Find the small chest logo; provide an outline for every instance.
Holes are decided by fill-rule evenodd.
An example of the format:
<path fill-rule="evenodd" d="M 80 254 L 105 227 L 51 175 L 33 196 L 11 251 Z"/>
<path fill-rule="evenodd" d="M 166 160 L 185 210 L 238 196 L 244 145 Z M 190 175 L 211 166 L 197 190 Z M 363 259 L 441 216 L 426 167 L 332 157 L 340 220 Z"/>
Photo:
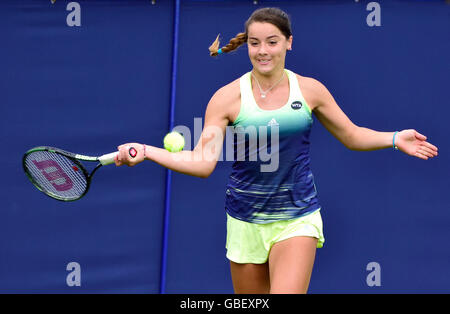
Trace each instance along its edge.
<path fill-rule="evenodd" d="M 298 110 L 302 108 L 302 102 L 298 101 L 294 101 L 291 105 L 291 108 L 295 110 Z"/>
<path fill-rule="evenodd" d="M 279 123 L 277 122 L 275 118 L 273 118 L 268 122 L 268 126 L 279 126 Z"/>

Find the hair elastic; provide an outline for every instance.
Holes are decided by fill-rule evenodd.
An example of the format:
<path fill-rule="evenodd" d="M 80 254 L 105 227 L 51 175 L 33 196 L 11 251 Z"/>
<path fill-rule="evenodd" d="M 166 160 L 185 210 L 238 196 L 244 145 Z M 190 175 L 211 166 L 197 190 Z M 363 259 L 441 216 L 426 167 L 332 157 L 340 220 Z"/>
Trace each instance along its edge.
<path fill-rule="evenodd" d="M 223 53 L 222 49 L 220 48 L 217 52 L 219 55 Z"/>

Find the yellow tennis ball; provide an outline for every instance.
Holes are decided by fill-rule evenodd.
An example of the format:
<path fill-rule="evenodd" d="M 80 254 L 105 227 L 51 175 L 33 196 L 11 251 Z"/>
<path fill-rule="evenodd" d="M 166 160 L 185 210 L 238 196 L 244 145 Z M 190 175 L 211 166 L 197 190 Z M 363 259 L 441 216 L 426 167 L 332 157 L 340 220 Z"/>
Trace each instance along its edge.
<path fill-rule="evenodd" d="M 170 152 L 178 152 L 182 150 L 184 148 L 185 142 L 184 137 L 179 133 L 174 131 L 169 133 L 164 137 L 163 143 L 164 141 L 164 148 Z"/>

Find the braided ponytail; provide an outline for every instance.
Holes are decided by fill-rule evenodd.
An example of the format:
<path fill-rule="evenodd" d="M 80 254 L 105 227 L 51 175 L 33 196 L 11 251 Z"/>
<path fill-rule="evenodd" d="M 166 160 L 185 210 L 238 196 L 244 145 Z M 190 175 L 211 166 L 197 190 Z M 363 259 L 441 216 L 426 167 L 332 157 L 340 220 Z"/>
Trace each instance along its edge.
<path fill-rule="evenodd" d="M 235 37 L 231 39 L 229 43 L 223 47 L 219 49 L 220 44 L 219 35 L 217 37 L 210 47 L 209 46 L 210 56 L 214 57 L 220 54 L 221 53 L 227 53 L 235 50 L 247 41 L 247 34 L 245 33 L 240 33 L 235 36 Z"/>

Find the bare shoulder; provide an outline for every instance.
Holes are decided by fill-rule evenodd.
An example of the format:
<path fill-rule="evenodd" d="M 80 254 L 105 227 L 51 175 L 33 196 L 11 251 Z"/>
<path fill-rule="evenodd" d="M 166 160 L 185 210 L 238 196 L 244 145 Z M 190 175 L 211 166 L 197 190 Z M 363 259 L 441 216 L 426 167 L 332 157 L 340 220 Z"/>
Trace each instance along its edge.
<path fill-rule="evenodd" d="M 303 76 L 296 74 L 302 94 L 310 107 L 312 111 L 313 110 L 320 106 L 326 98 L 330 96 L 330 95 L 326 87 L 321 82 L 316 79 L 309 77 Z"/>
<path fill-rule="evenodd" d="M 224 115 L 229 121 L 233 121 L 237 114 L 240 108 L 240 91 L 239 78 L 230 83 L 218 89 L 212 97 L 208 105 L 208 110 L 220 115 Z"/>
<path fill-rule="evenodd" d="M 213 96 L 214 99 L 219 101 L 222 102 L 229 102 L 235 99 L 240 97 L 240 92 L 239 79 L 237 79 L 217 90 L 215 94 Z"/>

